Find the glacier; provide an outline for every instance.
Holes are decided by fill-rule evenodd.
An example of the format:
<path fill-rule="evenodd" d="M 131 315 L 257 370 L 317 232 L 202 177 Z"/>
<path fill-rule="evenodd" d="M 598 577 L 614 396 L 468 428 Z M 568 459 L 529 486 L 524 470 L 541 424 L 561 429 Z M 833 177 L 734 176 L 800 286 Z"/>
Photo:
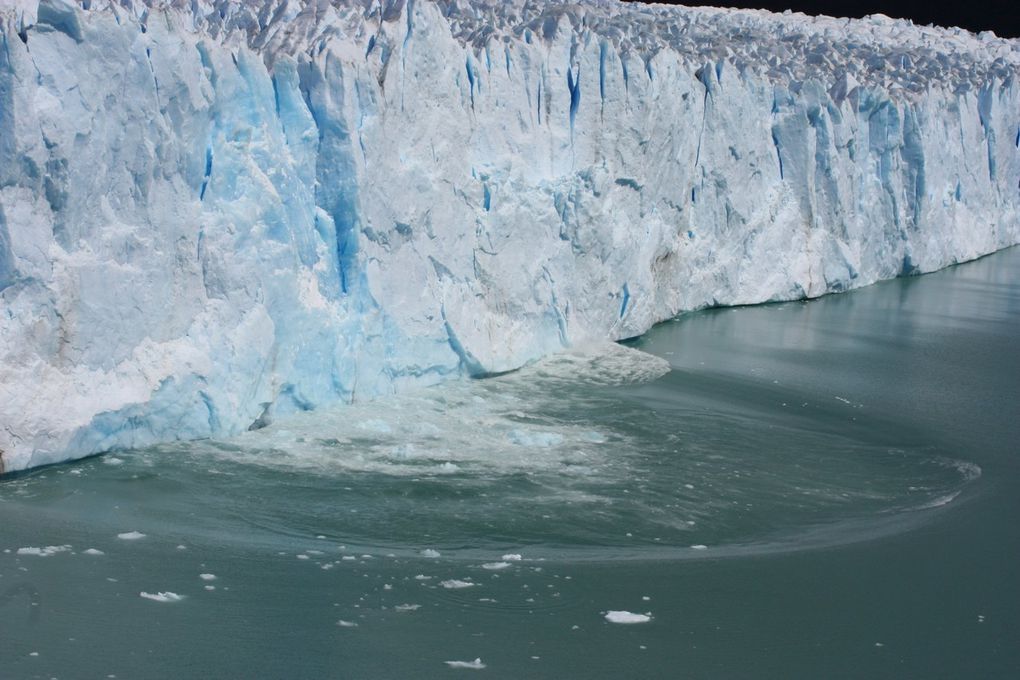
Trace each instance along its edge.
<path fill-rule="evenodd" d="M 124 447 L 237 433 L 320 405 L 371 399 L 453 378 L 505 373 L 567 346 L 633 337 L 687 309 L 814 297 L 971 259 L 1020 242 L 1020 41 L 874 16 L 861 20 L 593 1 L 582 4 L 481 0 L 7 0 L 0 3 L 0 471 L 18 470 Z"/>

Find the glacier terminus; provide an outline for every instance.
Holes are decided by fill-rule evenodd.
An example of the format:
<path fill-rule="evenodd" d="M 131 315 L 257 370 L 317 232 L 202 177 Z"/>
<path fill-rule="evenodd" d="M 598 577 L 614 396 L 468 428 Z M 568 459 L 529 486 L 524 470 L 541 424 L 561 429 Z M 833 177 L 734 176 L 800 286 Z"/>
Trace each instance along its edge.
<path fill-rule="evenodd" d="M 1020 242 L 1020 41 L 874 16 L 862 20 L 595 1 L 572 5 L 526 0 L 10 0 L 0 3 L 0 471 L 14 471 L 118 448 L 236 433 L 321 405 L 370 399 L 455 377 L 500 374 L 568 346 L 633 337 L 685 310 L 820 296 L 968 260 Z"/>

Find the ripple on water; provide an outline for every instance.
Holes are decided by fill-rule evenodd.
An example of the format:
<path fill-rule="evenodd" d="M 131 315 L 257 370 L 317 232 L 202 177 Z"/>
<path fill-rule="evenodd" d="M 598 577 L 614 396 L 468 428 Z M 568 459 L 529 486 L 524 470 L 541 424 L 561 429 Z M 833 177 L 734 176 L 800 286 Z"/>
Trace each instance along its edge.
<path fill-rule="evenodd" d="M 281 543 L 281 551 L 324 533 L 367 551 L 384 549 L 406 558 L 437 549 L 447 558 L 478 561 L 471 592 L 488 576 L 517 577 L 501 555 L 524 549 L 532 556 L 604 559 L 636 557 L 706 558 L 860 539 L 872 532 L 901 530 L 957 500 L 966 484 L 981 476 L 976 465 L 946 457 L 919 442 L 891 445 L 858 436 L 867 430 L 862 412 L 852 428 L 822 428 L 769 411 L 716 405 L 710 408 L 662 397 L 683 392 L 683 381 L 650 395 L 642 389 L 670 371 L 660 358 L 616 344 L 557 356 L 511 374 L 410 392 L 386 400 L 301 415 L 231 439 L 168 445 L 117 455 L 118 466 L 92 460 L 78 465 L 72 485 L 84 494 L 104 486 L 106 496 L 134 498 L 132 479 L 147 486 L 132 522 L 170 524 L 169 534 L 217 532 L 223 540 Z M 15 494 L 32 494 L 32 475 L 6 487 Z M 465 581 L 463 574 L 443 578 Z"/>

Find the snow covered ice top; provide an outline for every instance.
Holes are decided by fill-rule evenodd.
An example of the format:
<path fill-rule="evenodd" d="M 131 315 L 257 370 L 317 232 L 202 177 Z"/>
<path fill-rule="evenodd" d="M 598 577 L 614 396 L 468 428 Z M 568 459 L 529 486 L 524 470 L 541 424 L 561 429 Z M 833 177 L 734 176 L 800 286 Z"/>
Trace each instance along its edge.
<path fill-rule="evenodd" d="M 386 2 L 17 0 L 0 8 L 0 460 L 9 471 L 125 446 L 238 432 L 292 411 L 380 395 L 457 376 L 507 371 L 566 345 L 632 336 L 684 309 L 817 295 L 966 260 L 1018 242 L 1020 187 L 1020 42 L 876 17 L 858 21 L 745 11 L 624 5 L 606 0 L 576 5 L 458 0 Z"/>
<path fill-rule="evenodd" d="M 480 51 L 522 40 L 551 43 L 559 30 L 574 37 L 576 42 L 604 39 L 618 53 L 632 53 L 646 61 L 662 50 L 674 51 L 690 64 L 700 65 L 724 61 L 740 69 L 751 69 L 775 79 L 802 80 L 823 75 L 838 77 L 845 73 L 864 83 L 894 86 L 922 95 L 933 80 L 968 87 L 992 75 L 1005 80 L 1020 62 L 1020 48 L 1016 41 L 998 38 L 990 31 L 975 35 L 963 29 L 920 25 L 878 14 L 859 20 L 757 10 L 622 3 L 617 0 L 591 0 L 570 4 L 520 0 L 421 0 L 433 4 L 446 21 L 450 34 L 464 45 Z M 254 2 L 239 0 L 94 0 L 79 4 L 93 11 L 123 11 L 144 22 L 151 12 L 170 8 L 182 18 L 180 29 L 200 31 L 221 42 L 242 41 L 272 64 L 278 56 L 323 50 L 327 42 L 338 38 L 360 45 L 377 41 L 388 23 L 413 33 L 415 0 L 258 0 Z M 9 0 L 19 32 L 38 21 L 38 0 Z M 71 5 L 54 1 L 43 5 Z"/>

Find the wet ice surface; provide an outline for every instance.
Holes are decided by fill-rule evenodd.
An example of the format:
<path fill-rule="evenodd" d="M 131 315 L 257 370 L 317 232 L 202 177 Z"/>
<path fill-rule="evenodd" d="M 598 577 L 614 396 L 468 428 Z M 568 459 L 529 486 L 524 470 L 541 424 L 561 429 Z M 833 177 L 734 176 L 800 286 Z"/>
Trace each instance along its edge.
<path fill-rule="evenodd" d="M 118 534 L 116 538 L 123 540 L 138 540 L 143 538 L 147 535 L 137 531 L 131 531 Z"/>
<path fill-rule="evenodd" d="M 624 624 L 631 624 L 646 623 L 651 620 L 650 614 L 642 614 L 621 610 L 610 610 L 605 614 L 605 618 L 609 623 Z"/>
<path fill-rule="evenodd" d="M 486 668 L 486 665 L 482 662 L 480 658 L 477 658 L 473 661 L 448 661 L 444 662 L 451 668 L 470 669 L 480 670 Z"/>
<path fill-rule="evenodd" d="M 152 677 L 153 666 L 231 674 L 401 677 L 465 673 L 478 657 L 494 677 L 651 677 L 664 666 L 694 675 L 721 657 L 735 675 L 810 667 L 807 678 L 851 659 L 873 676 L 902 666 L 860 655 L 893 652 L 915 670 L 954 646 L 922 647 L 920 632 L 935 620 L 976 650 L 1015 631 L 1015 585 L 994 579 L 996 561 L 1012 544 L 986 515 L 950 534 L 939 533 L 978 512 L 1009 465 L 987 453 L 1006 449 L 989 435 L 946 436 L 938 427 L 979 425 L 995 433 L 993 415 L 1012 399 L 1008 350 L 995 355 L 981 336 L 966 338 L 967 353 L 934 345 L 954 323 L 946 290 L 917 299 L 933 277 L 854 294 L 803 305 L 705 312 L 657 330 L 637 346 L 670 360 L 670 374 L 650 355 L 621 349 L 611 372 L 591 357 L 536 365 L 522 373 L 401 395 L 381 408 L 367 405 L 286 423 L 233 440 L 118 453 L 118 466 L 96 459 L 15 477 L 0 486 L 0 653 L 15 675 Z M 993 373 L 947 379 L 944 393 L 924 381 L 970 356 L 1002 356 Z M 820 655 L 776 653 L 779 630 L 818 647 Z M 901 305 L 928 316 L 930 324 L 903 329 Z M 863 310 L 884 306 L 897 313 L 872 319 Z M 872 554 L 929 539 L 903 554 Z M 964 296 L 966 314 L 991 314 Z M 414 445 L 415 456 L 394 453 L 400 442 Z M 945 563 L 946 577 L 925 583 Z M 891 337 L 904 349 L 889 356 Z M 870 294 L 868 306 L 850 304 Z"/>
<path fill-rule="evenodd" d="M 169 603 L 178 602 L 184 599 L 183 596 L 168 591 L 164 592 L 149 593 L 144 591 L 139 593 L 140 597 L 146 599 L 162 603 Z"/>

